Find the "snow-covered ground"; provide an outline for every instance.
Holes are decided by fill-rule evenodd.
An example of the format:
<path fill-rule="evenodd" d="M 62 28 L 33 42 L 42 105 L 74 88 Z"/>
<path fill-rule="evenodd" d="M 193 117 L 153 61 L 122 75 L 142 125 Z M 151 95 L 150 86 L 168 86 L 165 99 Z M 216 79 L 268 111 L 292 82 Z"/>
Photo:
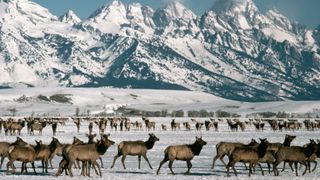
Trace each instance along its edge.
<path fill-rule="evenodd" d="M 127 170 L 123 169 L 119 158 L 112 170 L 110 168 L 113 158 L 117 151 L 117 145 L 111 146 L 103 157 L 104 168 L 102 169 L 103 179 L 117 179 L 121 180 L 128 179 L 159 179 L 163 180 L 182 179 L 190 180 L 207 179 L 222 179 L 226 178 L 226 171 L 219 159 L 214 170 L 210 169 L 213 157 L 216 153 L 215 146 L 219 141 L 237 141 L 247 143 L 253 138 L 267 138 L 272 142 L 282 142 L 286 133 L 298 136 L 293 142 L 293 145 L 302 145 L 308 142 L 310 138 L 319 139 L 319 130 L 315 131 L 307 131 L 303 129 L 295 132 L 271 132 L 268 125 L 264 132 L 257 132 L 253 127 L 249 127 L 245 132 L 230 132 L 225 122 L 219 124 L 219 132 L 212 130 L 199 132 L 195 131 L 193 123 L 191 132 L 183 129 L 175 131 L 164 131 L 160 130 L 160 124 L 163 123 L 169 125 L 171 118 L 150 118 L 157 122 L 156 130 L 152 131 L 160 140 L 155 145 L 153 149 L 148 152 L 148 157 L 154 170 L 149 168 L 146 162 L 142 158 L 141 169 L 137 168 L 138 164 L 137 157 L 132 157 L 128 156 L 126 160 Z M 163 151 L 168 145 L 190 143 L 194 142 L 196 134 L 203 137 L 208 143 L 203 149 L 200 155 L 192 160 L 193 165 L 190 176 L 182 174 L 186 171 L 186 162 L 174 161 L 173 168 L 177 175 L 171 175 L 168 168 L 168 164 L 165 164 L 162 168 L 159 175 L 156 175 L 156 171 L 164 155 Z M 5 161 L 0 174 L 0 179 L 49 179 L 87 179 L 80 176 L 80 171 L 77 169 L 73 169 L 75 177 L 71 178 L 64 175 L 59 177 L 54 176 L 57 170 L 58 163 L 62 159 L 59 157 L 55 157 L 53 162 L 54 164 L 54 169 L 49 169 L 49 174 L 41 174 L 41 162 L 36 162 L 36 169 L 39 174 L 39 176 L 31 175 L 5 175 L 7 159 Z M 56 136 L 62 143 L 71 143 L 73 135 L 85 141 L 86 141 L 85 133 L 88 133 L 88 122 L 83 122 L 79 133 L 76 132 L 76 127 L 72 122 L 68 122 L 65 126 L 58 125 L 58 132 Z M 136 130 L 133 128 L 130 132 L 111 131 L 108 126 L 107 132 L 111 134 L 110 139 L 114 140 L 117 144 L 124 140 L 147 140 L 149 132 L 142 130 Z M 50 143 L 52 134 L 51 127 L 45 127 L 42 137 L 38 135 L 32 136 L 27 135 L 26 128 L 23 129 L 21 137 L 29 143 L 35 144 L 34 140 L 41 140 L 45 143 Z M 295 174 L 288 169 L 284 172 L 280 172 L 280 176 L 276 178 L 265 171 L 266 175 L 262 176 L 260 170 L 250 179 L 296 179 Z M 242 164 L 237 164 L 236 167 L 240 176 L 236 177 L 232 174 L 230 179 L 248 179 L 247 170 L 245 170 Z M 300 176 L 299 179 L 317 179 L 320 174 L 320 170 L 318 167 L 315 172 L 301 176 L 303 169 L 299 172 Z M 15 140 L 16 136 L 5 136 L 1 132 L 0 137 L 0 141 L 7 141 L 11 142 Z M 180 122 L 188 121 L 191 122 L 189 118 L 179 118 L 175 121 Z M 22 164 L 15 162 L 18 173 Z M 132 121 L 142 121 L 141 118 L 131 118 Z M 94 125 L 94 131 L 98 134 L 98 129 Z M 98 178 L 92 170 L 93 177 Z M 206 119 L 198 119 L 198 121 L 203 121 Z M 30 168 L 28 172 L 33 172 Z M 283 167 L 281 163 L 279 167 Z"/>
<path fill-rule="evenodd" d="M 34 114 L 67 115 L 74 115 L 77 107 L 84 113 L 89 110 L 93 113 L 104 112 L 102 111 L 111 112 L 118 107 L 123 106 L 146 110 L 158 110 L 167 109 L 168 111 L 181 109 L 185 110 L 195 110 L 206 109 L 210 111 L 215 111 L 220 109 L 232 112 L 236 112 L 243 115 L 254 112 L 275 111 L 273 112 L 283 111 L 295 113 L 301 113 L 310 112 L 315 109 L 320 109 L 320 101 L 302 101 L 298 102 L 290 101 L 279 102 L 249 103 L 227 100 L 208 94 L 200 92 L 182 91 L 148 90 L 119 89 L 105 88 L 36 88 L 20 89 L 16 89 L 4 89 L 0 90 L 0 116 L 4 116 L 11 113 L 7 109 L 12 108 L 17 108 L 17 116 L 21 116 Z M 217 161 L 215 171 L 210 169 L 213 157 L 216 153 L 215 146 L 219 141 L 236 141 L 247 143 L 253 138 L 257 139 L 265 137 L 272 142 L 282 142 L 286 133 L 297 135 L 297 139 L 293 140 L 293 145 L 302 145 L 308 142 L 310 138 L 319 139 L 319 130 L 315 131 L 300 130 L 293 132 L 271 132 L 268 125 L 266 132 L 258 132 L 251 127 L 244 132 L 230 132 L 225 122 L 219 125 L 219 133 L 212 130 L 199 132 L 195 131 L 193 123 L 191 132 L 183 129 L 176 131 L 162 131 L 159 124 L 170 124 L 171 118 L 150 118 L 158 123 L 154 132 L 161 140 L 155 144 L 153 149 L 149 151 L 148 156 L 154 169 L 151 171 L 144 160 L 142 160 L 142 170 L 137 169 L 138 162 L 136 157 L 127 157 L 126 164 L 128 169 L 124 171 L 119 158 L 114 169 L 110 169 L 111 163 L 116 152 L 116 145 L 112 146 L 103 157 L 103 161 L 105 166 L 102 170 L 104 179 L 180 179 L 222 179 L 226 177 L 226 171 L 221 162 Z M 163 151 L 169 145 L 187 143 L 193 143 L 196 135 L 201 136 L 209 143 L 203 149 L 200 155 L 192 161 L 193 165 L 190 175 L 182 175 L 186 170 L 186 163 L 177 161 L 174 164 L 174 171 L 178 174 L 174 176 L 169 173 L 168 164 L 165 164 L 161 170 L 160 175 L 155 174 L 157 168 L 164 155 Z M 64 143 L 71 143 L 74 136 L 86 141 L 85 133 L 88 133 L 88 122 L 82 122 L 80 133 L 77 133 L 75 125 L 70 121 L 64 126 L 59 125 L 58 128 L 57 138 Z M 35 179 L 70 179 L 67 176 L 55 177 L 60 157 L 54 158 L 54 169 L 50 169 L 48 174 L 41 174 L 37 176 L 32 175 L 5 175 L 7 159 L 1 170 L 0 179 L 16 179 L 20 178 Z M 127 132 L 111 131 L 108 126 L 107 132 L 111 132 L 111 137 L 117 144 L 124 140 L 147 140 L 149 132 L 132 129 L 134 130 Z M 22 130 L 22 136 L 27 142 L 35 144 L 34 140 L 41 140 L 45 143 L 50 143 L 52 134 L 51 127 L 46 127 L 42 136 L 28 136 L 25 129 Z M 48 97 L 55 94 L 67 94 L 72 100 L 72 104 L 64 104 L 53 102 L 40 101 L 36 97 L 41 95 Z M 252 179 L 287 179 L 296 178 L 292 172 L 288 169 L 276 177 L 267 173 L 263 177 L 259 170 L 256 175 L 252 176 Z M 237 169 L 239 174 L 238 178 L 244 179 L 248 179 L 247 172 L 241 164 L 237 164 Z M 313 173 L 298 178 L 313 179 L 317 179 L 320 174 L 320 170 L 318 169 Z M 0 135 L 0 141 L 7 141 L 11 142 L 15 140 L 16 136 L 5 136 L 2 132 Z M 79 170 L 74 169 L 75 178 L 86 179 L 80 176 Z M 176 118 L 176 121 L 181 122 L 190 121 L 190 118 Z M 25 94 L 27 101 L 21 102 L 15 101 Z M 37 172 L 41 172 L 40 166 L 41 162 L 36 162 Z M 140 117 L 132 117 L 132 121 L 142 121 Z M 16 161 L 16 166 L 20 169 L 21 164 Z M 96 125 L 93 130 L 98 133 Z M 231 179 L 236 179 L 233 173 Z M 203 121 L 207 119 L 197 119 Z"/>
<path fill-rule="evenodd" d="M 242 102 L 229 100 L 217 97 L 213 95 L 201 92 L 187 91 L 160 90 L 126 89 L 102 88 L 59 88 L 54 87 L 50 88 L 27 88 L 5 89 L 0 90 L 0 116 L 10 115 L 9 108 L 16 108 L 17 115 L 28 116 L 32 114 L 67 115 L 74 115 L 78 106 L 81 114 L 86 114 L 89 109 L 92 115 L 101 112 L 112 112 L 119 107 L 124 106 L 137 109 L 154 111 L 163 110 L 168 110 L 169 112 L 173 110 L 197 110 L 204 109 L 211 111 L 223 110 L 240 114 L 244 117 L 247 114 L 255 112 L 265 112 L 270 111 L 274 112 L 285 111 L 291 113 L 305 113 L 320 109 L 320 101 L 285 101 L 273 102 L 251 103 Z M 40 95 L 49 97 L 56 94 L 64 94 L 71 99 L 72 104 L 65 104 L 53 102 L 41 101 L 36 98 Z M 16 100 L 23 96 L 24 94 L 28 100 L 23 102 L 17 102 Z"/>

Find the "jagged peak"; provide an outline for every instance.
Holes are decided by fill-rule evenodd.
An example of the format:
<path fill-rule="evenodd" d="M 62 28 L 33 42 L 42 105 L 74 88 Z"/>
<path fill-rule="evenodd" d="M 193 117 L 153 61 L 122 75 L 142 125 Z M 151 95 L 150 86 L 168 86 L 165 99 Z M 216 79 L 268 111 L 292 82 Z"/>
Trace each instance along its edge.
<path fill-rule="evenodd" d="M 113 0 L 110 4 L 102 6 L 101 8 L 97 9 L 94 13 L 89 16 L 89 20 L 91 18 L 99 17 L 97 16 L 102 16 L 102 17 L 109 13 L 110 11 L 115 10 L 126 11 L 126 8 L 124 4 L 119 0 Z"/>
<path fill-rule="evenodd" d="M 161 8 L 157 10 L 158 13 L 161 12 L 165 13 L 165 16 L 170 19 L 185 19 L 189 20 L 194 19 L 197 17 L 191 10 L 186 7 L 181 3 L 177 1 L 173 1 L 169 3 L 163 8 Z"/>
<path fill-rule="evenodd" d="M 220 14 L 223 13 L 229 13 L 233 14 L 246 12 L 253 11 L 258 11 L 258 9 L 256 5 L 254 4 L 253 0 L 217 0 L 212 8 L 212 10 Z"/>
<path fill-rule="evenodd" d="M 63 22 L 67 23 L 76 24 L 81 22 L 81 20 L 72 10 L 68 10 L 65 14 L 60 17 L 59 18 L 60 21 Z"/>

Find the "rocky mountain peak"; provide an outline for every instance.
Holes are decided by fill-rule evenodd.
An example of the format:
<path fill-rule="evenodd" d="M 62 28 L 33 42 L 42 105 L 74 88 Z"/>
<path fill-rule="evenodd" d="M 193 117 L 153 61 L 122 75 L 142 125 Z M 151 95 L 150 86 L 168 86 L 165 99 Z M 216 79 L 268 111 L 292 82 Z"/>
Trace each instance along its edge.
<path fill-rule="evenodd" d="M 63 22 L 70 24 L 76 24 L 81 22 L 81 19 L 71 10 L 68 11 L 63 15 L 60 17 L 59 18 L 60 21 Z"/>

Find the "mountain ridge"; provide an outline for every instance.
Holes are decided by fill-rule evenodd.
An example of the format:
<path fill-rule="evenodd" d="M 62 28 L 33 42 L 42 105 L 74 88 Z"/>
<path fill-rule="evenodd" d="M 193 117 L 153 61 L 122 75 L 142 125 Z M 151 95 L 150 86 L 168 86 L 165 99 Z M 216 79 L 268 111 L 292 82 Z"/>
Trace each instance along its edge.
<path fill-rule="evenodd" d="M 47 9 L 27 0 L 17 0 L 8 2 L 0 1 L 0 72 L 1 76 L 0 87 L 39 86 L 98 87 L 105 86 L 168 89 L 183 89 L 203 91 L 225 98 L 244 101 L 270 101 L 286 99 L 299 100 L 320 99 L 320 79 L 318 75 L 320 71 L 319 29 L 310 30 L 299 24 L 289 20 L 279 12 L 275 10 L 271 10 L 264 14 L 260 12 L 251 0 L 231 0 L 219 2 L 212 8 L 202 15 L 198 16 L 178 2 L 173 2 L 164 7 L 156 10 L 138 3 L 124 4 L 117 0 L 96 10 L 88 19 L 80 20 L 72 10 L 60 17 L 53 16 Z"/>

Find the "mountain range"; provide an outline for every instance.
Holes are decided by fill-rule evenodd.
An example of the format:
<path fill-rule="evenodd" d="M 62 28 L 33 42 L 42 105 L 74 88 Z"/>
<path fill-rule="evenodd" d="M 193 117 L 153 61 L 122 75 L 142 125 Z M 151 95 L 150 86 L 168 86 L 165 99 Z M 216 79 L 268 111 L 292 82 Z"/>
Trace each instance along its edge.
<path fill-rule="evenodd" d="M 255 102 L 259 101 L 296 100 L 320 100 L 320 26 L 312 31 L 301 24 L 291 21 L 274 8 L 265 13 L 260 12 L 252 0 L 217 0 L 212 8 L 200 16 L 194 13 L 182 4 L 175 1 L 162 8 L 156 10 L 138 3 L 126 4 L 116 0 L 96 10 L 87 19 L 81 20 L 74 12 L 70 11 L 60 17 L 50 14 L 49 10 L 29 0 L 0 0 L 0 87 L 4 88 L 25 86 L 30 87 L 52 87 L 56 86 L 79 87 L 105 87 L 171 89 L 203 91 L 225 98 L 234 100 Z"/>

